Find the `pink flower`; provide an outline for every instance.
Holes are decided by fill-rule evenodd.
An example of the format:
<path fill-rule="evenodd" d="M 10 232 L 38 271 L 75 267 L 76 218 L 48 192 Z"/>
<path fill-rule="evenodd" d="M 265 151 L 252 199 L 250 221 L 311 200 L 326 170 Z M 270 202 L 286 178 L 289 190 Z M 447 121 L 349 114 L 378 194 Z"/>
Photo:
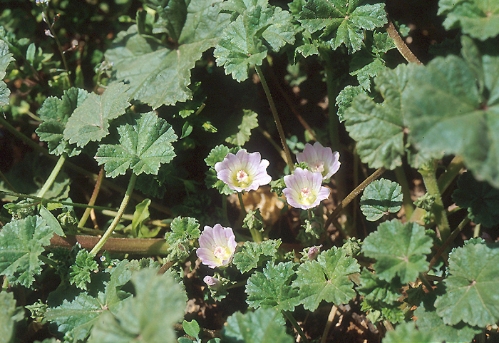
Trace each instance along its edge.
<path fill-rule="evenodd" d="M 315 207 L 323 200 L 328 198 L 330 191 L 328 188 L 321 186 L 322 182 L 322 175 L 318 172 L 313 172 L 299 168 L 296 168 L 292 175 L 288 175 L 283 178 L 286 186 L 283 191 L 289 205 L 296 208 L 307 209 Z"/>
<path fill-rule="evenodd" d="M 223 161 L 215 164 L 215 169 L 217 172 L 217 178 L 226 183 L 230 189 L 240 192 L 243 191 L 257 190 L 259 186 L 268 184 L 271 180 L 271 177 L 267 174 L 266 169 L 270 163 L 266 160 L 261 158 L 261 154 L 257 152 L 253 153 L 248 153 L 244 149 L 238 151 L 235 155 L 230 153 L 225 157 Z"/>
<path fill-rule="evenodd" d="M 203 280 L 209 288 L 215 290 L 219 289 L 222 284 L 222 282 L 218 279 L 214 277 L 210 276 L 205 276 L 203 279 Z"/>
<path fill-rule="evenodd" d="M 322 175 L 324 180 L 328 179 L 337 172 L 340 166 L 339 157 L 339 152 L 332 152 L 331 148 L 327 147 L 323 147 L 319 142 L 315 142 L 313 146 L 308 143 L 306 144 L 303 152 L 296 155 L 297 161 L 299 163 L 303 162 L 307 164 L 312 172 L 320 172 Z"/>
<path fill-rule="evenodd" d="M 201 260 L 201 262 L 211 268 L 219 267 L 228 265 L 231 261 L 236 247 L 235 237 L 231 228 L 227 227 L 228 228 L 223 227 L 219 224 L 217 224 L 213 228 L 205 225 L 203 232 L 199 238 L 199 244 L 200 248 L 197 249 L 196 254 Z"/>

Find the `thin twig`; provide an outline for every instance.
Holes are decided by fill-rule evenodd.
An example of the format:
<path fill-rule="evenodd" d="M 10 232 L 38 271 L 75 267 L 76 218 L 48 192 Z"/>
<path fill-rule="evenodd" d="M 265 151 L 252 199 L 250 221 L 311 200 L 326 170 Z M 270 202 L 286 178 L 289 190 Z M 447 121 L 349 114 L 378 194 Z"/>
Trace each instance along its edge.
<path fill-rule="evenodd" d="M 402 38 L 399 34 L 392 21 L 390 19 L 386 27 L 386 31 L 390 37 L 394 42 L 397 49 L 404 58 L 405 58 L 407 62 L 422 65 L 422 63 L 413 53 L 405 43 Z"/>

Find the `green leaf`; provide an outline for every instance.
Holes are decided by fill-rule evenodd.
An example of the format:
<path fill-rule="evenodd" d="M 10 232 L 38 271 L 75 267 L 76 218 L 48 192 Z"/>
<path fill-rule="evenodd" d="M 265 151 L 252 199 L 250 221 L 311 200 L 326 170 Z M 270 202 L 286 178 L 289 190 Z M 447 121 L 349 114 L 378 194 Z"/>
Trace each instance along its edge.
<path fill-rule="evenodd" d="M 185 320 L 182 322 L 183 331 L 184 330 L 186 334 L 197 339 L 200 332 L 200 327 L 196 320 L 192 319 L 190 322 Z"/>
<path fill-rule="evenodd" d="M 131 226 L 134 237 L 145 238 L 151 238 L 157 236 L 157 235 L 161 229 L 159 226 L 151 228 L 144 223 L 150 219 L 149 206 L 151 203 L 151 199 L 145 199 L 135 206 L 135 210 L 133 216 Z"/>
<path fill-rule="evenodd" d="M 222 342 L 233 343 L 237 343 L 241 342 L 250 343 L 290 343 L 295 340 L 286 333 L 285 322 L 280 312 L 274 309 L 260 309 L 244 314 L 238 312 L 232 315 L 227 319 L 227 323 L 222 333 Z"/>
<path fill-rule="evenodd" d="M 298 294 L 298 289 L 292 287 L 291 284 L 295 274 L 294 268 L 296 264 L 291 262 L 280 263 L 276 265 L 269 261 L 262 272 L 256 272 L 251 275 L 246 284 L 246 292 L 248 296 L 246 301 L 250 307 L 256 308 L 260 307 L 265 308 L 274 308 L 281 311 L 292 311 L 300 302 Z"/>
<path fill-rule="evenodd" d="M 360 272 L 360 268 L 356 260 L 346 254 L 344 250 L 335 247 L 323 252 L 313 261 L 307 261 L 298 267 L 297 278 L 292 285 L 299 288 L 299 293 L 301 301 L 305 308 L 311 311 L 316 310 L 322 300 L 338 305 L 348 303 L 356 294 L 353 288 L 353 284 L 349 277 L 351 274 Z"/>
<path fill-rule="evenodd" d="M 268 5 L 263 3 L 250 6 L 232 22 L 225 29 L 219 42 L 215 49 L 214 54 L 218 66 L 224 66 L 226 74 L 231 74 L 234 79 L 240 82 L 248 79 L 248 69 L 253 66 L 262 64 L 263 59 L 266 58 L 269 46 L 275 53 L 287 43 L 292 44 L 294 43 L 295 28 L 291 22 L 291 15 L 286 11 L 278 7 Z"/>
<path fill-rule="evenodd" d="M 489 38 L 499 35 L 499 3 L 492 1 L 470 0 L 462 0 L 458 1 L 452 0 L 440 0 L 438 14 L 441 15 L 446 15 L 443 25 L 448 30 L 456 28 L 461 28 L 462 32 L 483 41 Z"/>
<path fill-rule="evenodd" d="M 204 160 L 207 166 L 211 168 L 207 171 L 206 176 L 205 182 L 208 188 L 216 188 L 221 194 L 228 195 L 236 193 L 229 188 L 227 184 L 217 178 L 217 174 L 214 167 L 217 162 L 222 162 L 226 156 L 230 153 L 236 153 L 239 148 L 229 148 L 223 145 L 218 145 L 211 150 L 208 156 Z"/>
<path fill-rule="evenodd" d="M 350 135 L 357 143 L 356 147 L 361 160 L 372 168 L 384 167 L 391 170 L 402 165 L 402 157 L 405 153 L 404 133 L 405 127 L 404 119 L 405 113 L 401 99 L 401 94 L 404 90 L 408 81 L 408 66 L 400 65 L 392 70 L 387 69 L 379 74 L 374 80 L 376 88 L 384 99 L 384 103 L 376 103 L 366 93 L 361 93 L 355 97 L 350 107 L 344 113 L 345 126 Z"/>
<path fill-rule="evenodd" d="M 364 241 L 362 248 L 364 255 L 368 257 L 374 258 L 378 261 L 374 264 L 374 268 L 379 278 L 383 280 L 390 281 L 398 275 L 401 282 L 406 283 L 415 281 L 419 273 L 427 271 L 429 263 L 426 259 L 426 255 L 431 252 L 432 243 L 432 239 L 425 234 L 425 228 L 415 223 L 409 223 L 403 224 L 399 220 L 395 219 L 389 222 L 385 222 L 379 225 L 377 231 L 370 234 Z"/>
<path fill-rule="evenodd" d="M 433 337 L 432 333 L 416 329 L 415 324 L 413 321 L 405 323 L 400 324 L 393 330 L 387 332 L 385 338 L 383 339 L 383 343 L 398 343 L 402 342 L 407 343 L 434 343 L 438 341 Z"/>
<path fill-rule="evenodd" d="M 449 277 L 445 279 L 446 293 L 438 297 L 435 303 L 437 314 L 443 318 L 444 323 L 451 325 L 457 324 L 462 321 L 470 325 L 482 327 L 496 323 L 499 319 L 499 290 L 497 286 L 499 281 L 499 250 L 497 245 L 489 246 L 482 244 L 468 244 L 463 247 L 455 249 L 449 259 Z"/>
<path fill-rule="evenodd" d="M 40 215 L 49 227 L 53 230 L 55 234 L 62 237 L 66 237 L 66 236 L 59 222 L 51 212 L 44 206 L 40 206 L 39 213 Z"/>
<path fill-rule="evenodd" d="M 373 30 L 378 27 L 382 27 L 387 21 L 384 4 L 363 5 L 359 6 L 362 1 L 334 0 L 309 0 L 303 7 L 298 19 L 304 28 L 313 34 L 319 31 L 321 40 L 325 42 L 335 51 L 341 44 L 345 45 L 350 53 L 360 50 L 364 36 L 365 30 Z"/>
<path fill-rule="evenodd" d="M 201 233 L 199 229 L 199 223 L 195 218 L 187 217 L 177 217 L 172 220 L 170 227 L 171 231 L 165 234 L 165 239 L 169 245 L 168 252 L 168 259 L 171 261 L 182 261 L 189 257 L 194 248 L 193 242 L 198 239 Z"/>
<path fill-rule="evenodd" d="M 10 91 L 7 86 L 2 80 L 4 79 L 6 73 L 5 72 L 8 66 L 14 59 L 9 51 L 8 44 L 4 41 L 0 39 L 0 107 L 9 104 L 9 99 Z"/>
<path fill-rule="evenodd" d="M 130 106 L 127 93 L 128 86 L 121 83 L 116 83 L 111 85 L 100 96 L 94 93 L 88 94 L 81 104 L 74 111 L 67 121 L 63 134 L 65 140 L 72 144 L 76 144 L 79 147 L 83 147 L 91 141 L 99 141 L 109 134 L 109 122 L 125 113 L 126 108 Z M 74 95 L 71 100 L 74 102 Z"/>
<path fill-rule="evenodd" d="M 401 292 L 400 290 L 402 286 L 399 282 L 388 282 L 379 278 L 376 274 L 372 273 L 365 269 L 364 269 L 360 276 L 360 285 L 357 289 L 360 295 L 364 296 L 364 301 L 367 301 L 370 305 L 374 307 L 373 304 L 394 304 L 401 296 Z"/>
<path fill-rule="evenodd" d="M 492 227 L 499 224 L 499 190 L 490 186 L 487 182 L 479 182 L 472 176 L 470 172 L 464 172 L 459 178 L 457 182 L 458 187 L 452 195 L 452 198 L 459 207 L 467 208 L 469 218 L 478 224 L 482 224 L 487 227 Z"/>
<path fill-rule="evenodd" d="M 132 274 L 132 281 L 136 294 L 132 297 L 127 299 L 119 309 L 114 313 L 107 311 L 100 316 L 92 329 L 88 343 L 123 343 L 136 342 L 153 343 L 174 342 L 176 338 L 173 325 L 183 317 L 187 298 L 185 292 L 179 283 L 169 274 L 158 275 L 156 269 L 144 269 Z"/>
<path fill-rule="evenodd" d="M 165 28 L 170 34 L 177 35 L 181 30 L 176 47 L 169 47 L 157 43 L 156 39 L 139 34 L 136 24 L 132 26 L 127 31 L 119 33 L 111 48 L 106 51 L 105 55 L 108 61 L 113 63 L 113 74 L 115 79 L 129 83 L 131 97 L 146 103 L 156 108 L 164 104 L 169 105 L 188 100 L 192 97 L 192 92 L 188 87 L 191 83 L 191 70 L 202 56 L 202 53 L 216 44 L 223 29 L 226 25 L 229 15 L 219 12 L 219 5 L 222 0 L 207 1 L 203 0 L 192 0 L 187 3 L 187 14 L 181 29 L 181 20 L 176 19 L 174 24 L 170 18 Z M 183 7 L 180 1 L 170 1 L 172 6 L 168 14 L 181 19 L 181 14 L 172 12 L 176 6 Z M 157 25 L 154 31 L 158 31 Z"/>
<path fill-rule="evenodd" d="M 161 164 L 170 162 L 175 155 L 173 147 L 171 143 L 176 141 L 177 137 L 168 123 L 164 119 L 160 118 L 153 112 L 141 114 L 134 125 L 126 124 L 118 127 L 119 139 L 119 144 L 104 144 L 100 145 L 95 157 L 99 165 L 104 164 L 104 168 L 108 176 L 113 178 L 119 175 L 124 175 L 128 169 L 132 169 L 133 173 L 137 175 L 142 173 L 149 174 L 157 174 Z"/>
<path fill-rule="evenodd" d="M 268 240 L 258 243 L 248 241 L 243 245 L 242 249 L 234 254 L 233 263 L 241 273 L 245 273 L 251 270 L 256 268 L 260 265 L 269 260 L 273 260 L 281 243 L 281 240 Z"/>
<path fill-rule="evenodd" d="M 187 17 L 187 9 L 189 2 L 184 0 L 153 0 L 148 2 L 152 5 L 156 5 L 155 7 L 159 20 L 153 24 L 153 33 L 157 33 L 166 32 L 172 41 L 178 42 Z"/>
<path fill-rule="evenodd" d="M 85 90 L 76 88 L 70 88 L 64 92 L 60 99 L 56 97 L 50 97 L 45 100 L 41 108 L 39 109 L 38 114 L 43 121 L 35 131 L 43 142 L 47 142 L 48 148 L 50 153 L 59 156 L 65 153 L 69 156 L 74 156 L 79 154 L 82 150 L 69 143 L 69 139 L 64 137 L 64 131 L 70 117 L 79 105 L 80 107 L 88 96 L 88 94 Z"/>
<path fill-rule="evenodd" d="M 92 273 L 98 270 L 98 263 L 94 260 L 95 256 L 91 254 L 86 250 L 79 250 L 76 256 L 75 263 L 71 267 L 69 282 L 79 288 L 83 290 L 87 290 L 87 285 L 91 280 L 91 273 Z"/>
<path fill-rule="evenodd" d="M 242 123 L 238 126 L 239 132 L 231 136 L 227 137 L 225 141 L 228 143 L 239 146 L 243 146 L 250 138 L 251 134 L 251 130 L 258 127 L 258 118 L 257 120 L 258 114 L 250 110 L 243 110 L 243 114 Z"/>
<path fill-rule="evenodd" d="M 350 107 L 355 97 L 360 94 L 366 91 L 360 86 L 347 86 L 342 90 L 341 90 L 336 99 L 336 104 L 338 108 L 338 112 L 337 112 L 340 122 L 345 121 L 344 114 L 345 110 Z"/>
<path fill-rule="evenodd" d="M 411 140 L 418 149 L 429 155 L 436 157 L 441 157 L 445 154 L 456 154 L 462 156 L 466 165 L 473 173 L 478 180 L 485 180 L 495 187 L 499 187 L 499 132 L 496 128 L 499 124 L 499 82 L 497 78 L 499 74 L 499 57 L 484 55 L 482 61 L 485 88 L 481 94 L 477 83 L 476 64 L 471 66 L 462 59 L 455 56 L 449 56 L 445 58 L 438 57 L 425 66 L 416 66 L 412 68 L 407 86 L 403 94 L 403 101 L 405 108 L 405 115 L 411 135 Z"/>
<path fill-rule="evenodd" d="M 15 337 L 15 323 L 23 320 L 24 316 L 24 309 L 21 307 L 16 307 L 16 301 L 14 297 L 13 293 L 3 291 L 0 294 L 0 304 L 3 304 L 0 307 L 0 321 L 3 325 L 0 325 L 0 337 L 2 337 L 2 342 L 9 343 L 13 342 Z"/>
<path fill-rule="evenodd" d="M 419 306 L 414 313 L 414 315 L 417 319 L 416 323 L 420 331 L 423 332 L 431 333 L 434 339 L 434 341 L 450 343 L 468 343 L 472 341 L 474 336 L 482 331 L 482 330 L 467 325 L 461 322 L 461 323 L 455 326 L 446 325 L 438 314 L 434 310 L 430 311 L 426 310 L 423 306 Z"/>
<path fill-rule="evenodd" d="M 381 218 L 388 213 L 397 213 L 401 208 L 403 197 L 401 186 L 397 183 L 383 178 L 381 180 L 376 180 L 367 186 L 363 193 L 360 202 L 360 207 L 362 212 L 369 221 L 375 221 Z"/>
<path fill-rule="evenodd" d="M 40 255 L 45 251 L 44 247 L 50 244 L 50 240 L 54 233 L 53 229 L 47 225 L 45 221 L 39 216 L 29 216 L 24 219 L 17 220 L 13 220 L 4 226 L 0 232 L 0 275 L 5 275 L 11 285 L 19 284 L 27 288 L 31 287 L 35 276 L 41 274 L 41 266 L 45 264 L 39 259 Z"/>

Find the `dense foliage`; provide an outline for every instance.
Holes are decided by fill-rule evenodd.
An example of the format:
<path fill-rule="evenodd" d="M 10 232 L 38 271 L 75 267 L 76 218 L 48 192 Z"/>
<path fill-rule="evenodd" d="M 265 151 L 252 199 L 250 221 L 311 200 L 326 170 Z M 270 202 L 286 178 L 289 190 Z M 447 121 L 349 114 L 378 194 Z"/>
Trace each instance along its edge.
<path fill-rule="evenodd" d="M 183 342 L 485 342 L 498 340 L 499 302 L 499 1 L 441 0 L 435 3 L 347 0 L 85 0 L 0 0 L 0 193 L 2 197 L 0 240 L 0 340 L 6 342 Z"/>

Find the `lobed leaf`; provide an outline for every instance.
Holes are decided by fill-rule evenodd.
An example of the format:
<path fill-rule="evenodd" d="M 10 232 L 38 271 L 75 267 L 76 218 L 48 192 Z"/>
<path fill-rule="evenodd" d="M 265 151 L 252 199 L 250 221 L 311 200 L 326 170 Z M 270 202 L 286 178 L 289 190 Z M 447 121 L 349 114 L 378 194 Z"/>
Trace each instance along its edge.
<path fill-rule="evenodd" d="M 0 337 L 2 337 L 2 341 L 7 343 L 14 342 L 15 334 L 15 324 L 20 321 L 24 319 L 24 308 L 16 306 L 16 301 L 14 297 L 13 293 L 3 291 L 0 294 L 0 304 L 3 304 L 0 307 L 0 323 L 3 323 L 0 326 Z"/>
<path fill-rule="evenodd" d="M 360 201 L 360 207 L 362 212 L 369 221 L 375 221 L 381 218 L 388 213 L 397 213 L 401 208 L 403 197 L 401 186 L 397 183 L 383 178 L 379 180 L 376 180 L 367 186 L 364 191 Z"/>
<path fill-rule="evenodd" d="M 75 263 L 71 267 L 69 282 L 79 288 L 83 290 L 87 290 L 87 285 L 91 280 L 91 273 L 98 270 L 98 263 L 94 260 L 95 256 L 91 254 L 86 250 L 79 250 L 76 256 Z"/>
<path fill-rule="evenodd" d="M 233 263 L 241 273 L 245 273 L 251 270 L 256 268 L 260 265 L 266 261 L 273 259 L 281 242 L 280 240 L 268 240 L 258 243 L 248 241 L 243 245 L 242 249 L 234 254 Z"/>
<path fill-rule="evenodd" d="M 170 18 L 164 29 L 175 38 L 180 33 L 175 47 L 170 47 L 160 44 L 155 40 L 139 33 L 137 25 L 133 25 L 125 32 L 119 33 L 111 48 L 106 51 L 105 55 L 107 60 L 113 64 L 113 75 L 116 80 L 126 82 L 130 85 L 129 93 L 131 97 L 151 105 L 155 109 L 162 105 L 170 105 L 188 100 L 193 96 L 189 86 L 191 82 L 191 70 L 201 57 L 203 52 L 214 46 L 217 42 L 221 32 L 228 22 L 228 14 L 220 13 L 219 6 L 222 0 L 207 1 L 203 0 L 184 1 L 187 6 L 187 13 L 184 20 L 179 14 L 174 12 L 174 2 L 180 7 L 185 6 L 178 1 L 172 1 L 172 8 L 169 14 L 183 20 L 176 20 L 174 24 Z M 153 29 L 158 33 L 158 25 Z"/>
<path fill-rule="evenodd" d="M 462 0 L 458 1 L 452 0 L 440 0 L 438 14 L 441 15 L 446 15 L 443 25 L 448 30 L 456 28 L 460 28 L 462 32 L 482 41 L 499 35 L 499 3 L 492 1 L 470 0 Z"/>
<path fill-rule="evenodd" d="M 496 323 L 499 319 L 499 288 L 497 287 L 499 280 L 499 250 L 497 245 L 489 246 L 482 244 L 469 244 L 454 250 L 449 259 L 449 276 L 444 281 L 446 288 L 446 293 L 438 297 L 435 303 L 438 315 L 442 317 L 445 324 L 454 325 L 463 322 L 473 326 L 483 327 Z"/>
<path fill-rule="evenodd" d="M 6 84 L 2 81 L 5 76 L 5 72 L 8 66 L 14 59 L 9 51 L 8 44 L 4 41 L 0 39 L 0 107 L 4 106 L 9 104 L 9 99 L 10 91 Z"/>
<path fill-rule="evenodd" d="M 402 283 L 412 282 L 416 280 L 419 273 L 427 271 L 429 263 L 426 259 L 426 255 L 431 252 L 432 243 L 432 239 L 425 234 L 425 228 L 415 223 L 408 223 L 404 224 L 395 218 L 394 220 L 380 224 L 376 232 L 371 233 L 364 241 L 362 247 L 362 251 L 365 256 L 377 259 L 374 268 L 380 280 L 392 281 L 397 275 Z"/>
<path fill-rule="evenodd" d="M 153 343 L 174 342 L 176 337 L 173 325 L 183 317 L 187 298 L 185 292 L 179 283 L 169 274 L 158 275 L 157 270 L 148 268 L 139 271 L 131 275 L 136 294 L 132 297 L 128 298 L 116 312 L 106 311 L 100 316 L 92 329 L 88 343 L 115 343 L 142 342 Z"/>
<path fill-rule="evenodd" d="M 275 265 L 269 261 L 262 272 L 255 272 L 249 278 L 246 285 L 246 292 L 248 296 L 246 301 L 250 307 L 257 308 L 274 308 L 281 311 L 293 311 L 295 307 L 300 304 L 298 289 L 292 287 L 291 284 L 295 274 L 294 268 L 296 264 L 292 262 L 286 262 Z"/>
<path fill-rule="evenodd" d="M 63 134 L 65 140 L 72 144 L 76 144 L 79 147 L 83 147 L 91 141 L 99 141 L 109 134 L 109 122 L 125 113 L 126 108 L 130 106 L 129 99 L 127 92 L 128 87 L 121 83 L 116 83 L 109 86 L 101 96 L 93 93 L 89 94 L 74 111 L 67 121 Z M 73 97 L 70 101 L 75 101 L 74 97 L 79 95 L 73 93 Z"/>
<path fill-rule="evenodd" d="M 416 329 L 415 323 L 411 321 L 397 325 L 396 329 L 387 332 L 385 338 L 383 339 L 383 343 L 398 343 L 402 342 L 425 343 L 434 343 L 438 341 L 433 337 L 432 333 Z"/>
<path fill-rule="evenodd" d="M 285 322 L 280 312 L 274 309 L 259 309 L 254 312 L 249 312 L 245 314 L 238 312 L 228 317 L 227 322 L 222 333 L 223 342 L 232 343 L 237 343 L 241 342 L 250 343 L 290 343 L 294 341 L 293 338 L 286 334 Z"/>
<path fill-rule="evenodd" d="M 341 45 L 345 45 L 350 53 L 360 50 L 363 42 L 365 30 L 373 30 L 378 27 L 382 27 L 387 21 L 383 3 L 361 5 L 361 1 L 335 0 L 309 0 L 303 7 L 298 19 L 304 28 L 313 34 L 319 31 L 321 40 L 325 41 L 334 51 Z"/>
<path fill-rule="evenodd" d="M 361 93 L 356 96 L 349 107 L 342 113 L 346 128 L 350 135 L 357 143 L 356 147 L 361 160 L 372 168 L 384 167 L 388 169 L 393 169 L 398 166 L 402 165 L 402 157 L 405 153 L 404 133 L 405 127 L 405 109 L 401 99 L 402 93 L 406 87 L 409 79 L 408 66 L 400 65 L 392 70 L 387 69 L 379 74 L 374 81 L 384 100 L 384 103 L 376 103 L 366 93 Z"/>
<path fill-rule="evenodd" d="M 48 148 L 50 153 L 59 156 L 65 153 L 69 156 L 74 156 L 80 153 L 81 149 L 69 143 L 69 139 L 64 137 L 64 131 L 67 125 L 69 119 L 78 106 L 81 106 L 89 94 L 85 90 L 73 87 L 65 91 L 60 99 L 56 97 L 49 97 L 44 102 L 38 113 L 42 122 L 35 131 L 42 141 L 47 142 Z"/>
<path fill-rule="evenodd" d="M 242 123 L 238 126 L 239 132 L 233 135 L 226 138 L 225 142 L 238 146 L 243 146 L 250 138 L 251 134 L 251 130 L 258 127 L 258 114 L 250 110 L 243 110 L 243 114 Z"/>
<path fill-rule="evenodd" d="M 44 247 L 50 244 L 50 240 L 54 234 L 54 230 L 39 216 L 29 216 L 23 219 L 13 220 L 5 225 L 0 232 L 0 274 L 6 276 L 10 284 L 14 285 L 19 284 L 27 288 L 31 287 L 35 276 L 41 273 L 41 267 L 45 263 L 40 259 L 40 255 L 45 251 Z"/>
<path fill-rule="evenodd" d="M 349 277 L 351 274 L 360 272 L 360 268 L 356 260 L 346 254 L 344 250 L 334 247 L 329 250 L 323 252 L 313 261 L 307 261 L 298 267 L 297 278 L 293 283 L 293 287 L 299 288 L 299 295 L 302 303 L 306 309 L 314 311 L 322 300 L 338 305 L 348 303 L 356 294 L 353 288 L 353 284 Z"/>
<path fill-rule="evenodd" d="M 134 125 L 126 124 L 118 127 L 119 139 L 119 144 L 101 144 L 99 147 L 95 157 L 99 165 L 104 165 L 107 175 L 114 178 L 119 175 L 124 175 L 128 169 L 132 169 L 133 173 L 137 175 L 142 173 L 149 174 L 157 174 L 161 164 L 170 162 L 175 155 L 173 146 L 170 144 L 178 139 L 170 125 L 164 119 L 160 118 L 153 112 L 141 114 Z"/>

